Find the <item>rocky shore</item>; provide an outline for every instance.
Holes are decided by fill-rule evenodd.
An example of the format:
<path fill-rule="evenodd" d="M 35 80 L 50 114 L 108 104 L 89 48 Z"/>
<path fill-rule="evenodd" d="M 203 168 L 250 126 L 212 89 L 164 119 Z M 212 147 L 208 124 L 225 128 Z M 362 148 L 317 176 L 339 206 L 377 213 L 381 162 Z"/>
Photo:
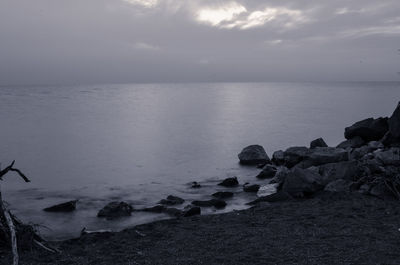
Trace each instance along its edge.
<path fill-rule="evenodd" d="M 177 218 L 134 227 L 118 233 L 108 232 L 90 232 L 83 229 L 81 238 L 53 243 L 62 251 L 55 255 L 36 250 L 22 252 L 23 264 L 378 264 L 396 264 L 400 256 L 396 248 L 400 242 L 400 202 L 400 103 L 390 117 L 370 118 L 357 122 L 344 129 L 345 140 L 335 147 L 329 147 L 322 138 L 315 139 L 307 146 L 292 147 L 274 152 L 270 158 L 262 145 L 252 145 L 245 148 L 237 155 L 241 164 L 261 168 L 255 178 L 265 180 L 266 186 L 273 184 L 276 189 L 275 193 L 262 196 L 261 190 L 265 187 L 252 183 L 240 183 L 240 176 L 228 178 L 218 183 L 227 190 L 210 194 L 210 200 L 194 201 L 181 208 L 186 199 L 171 195 L 149 208 L 139 209 L 125 202 L 111 202 L 99 210 L 98 217 L 110 219 L 123 218 L 135 211 L 164 213 Z M 243 185 L 243 192 L 254 192 L 260 195 L 256 200 L 248 202 L 251 209 L 218 215 L 200 216 L 203 207 L 224 208 L 234 195 L 228 188 Z M 48 211 L 69 212 L 76 210 L 76 200 L 44 209 Z M 6 264 L 10 257 L 9 251 L 4 247 L 0 249 L 1 264 Z M 201 185 L 196 182 L 190 188 L 201 189 Z"/>

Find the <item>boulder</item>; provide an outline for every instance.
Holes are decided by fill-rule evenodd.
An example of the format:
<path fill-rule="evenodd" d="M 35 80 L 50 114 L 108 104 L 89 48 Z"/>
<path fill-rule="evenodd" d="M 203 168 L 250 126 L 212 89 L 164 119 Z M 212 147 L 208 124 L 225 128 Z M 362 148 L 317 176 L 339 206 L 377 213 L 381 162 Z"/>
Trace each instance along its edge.
<path fill-rule="evenodd" d="M 395 198 L 394 194 L 391 191 L 384 183 L 379 183 L 377 184 L 372 186 L 369 191 L 369 194 L 376 197 L 383 199 L 391 199 Z"/>
<path fill-rule="evenodd" d="M 352 186 L 353 182 L 347 180 L 341 179 L 337 179 L 327 184 L 324 189 L 325 191 L 336 192 L 345 192 L 347 193 L 351 191 L 351 184 Z"/>
<path fill-rule="evenodd" d="M 234 196 L 234 193 L 232 192 L 217 192 L 211 195 L 214 197 L 220 199 L 225 199 L 230 198 Z"/>
<path fill-rule="evenodd" d="M 349 180 L 347 181 L 352 181 L 355 179 L 359 172 L 358 163 L 357 161 L 347 161 L 345 162 L 331 163 L 319 166 L 319 174 L 322 176 L 321 181 L 322 185 L 325 185 L 333 181 L 340 179 Z"/>
<path fill-rule="evenodd" d="M 254 185 L 244 185 L 243 187 L 243 191 L 246 192 L 258 192 L 259 188 L 260 190 L 260 185 L 256 184 L 252 184 Z"/>
<path fill-rule="evenodd" d="M 163 200 L 159 201 L 159 204 L 166 205 L 173 205 L 182 204 L 185 200 L 181 198 L 174 196 L 170 195 L 165 199 L 161 199 Z"/>
<path fill-rule="evenodd" d="M 381 141 L 384 146 L 399 147 L 400 147 L 400 138 L 397 138 L 392 135 L 391 132 L 387 132 L 384 137 L 383 137 Z"/>
<path fill-rule="evenodd" d="M 400 148 L 390 148 L 389 150 L 375 153 L 375 158 L 383 164 L 385 165 L 389 165 L 400 166 Z"/>
<path fill-rule="evenodd" d="M 196 215 L 200 215 L 201 213 L 201 208 L 199 207 L 191 207 L 187 209 L 183 212 L 183 217 L 188 217 Z"/>
<path fill-rule="evenodd" d="M 218 208 L 223 208 L 227 205 L 225 201 L 218 199 L 210 199 L 212 200 L 200 201 L 193 201 L 192 204 L 196 206 L 203 207 L 210 207 L 215 206 L 213 207 L 220 209 Z"/>
<path fill-rule="evenodd" d="M 71 212 L 75 210 L 76 208 L 76 206 L 77 200 L 72 200 L 74 201 L 70 201 L 63 203 L 59 204 L 49 207 L 42 209 L 47 212 Z"/>
<path fill-rule="evenodd" d="M 284 165 L 289 168 L 290 168 L 301 162 L 309 153 L 310 151 L 311 150 L 306 147 L 291 147 L 284 151 Z"/>
<path fill-rule="evenodd" d="M 386 133 L 389 129 L 388 118 L 379 118 L 377 119 L 369 118 L 364 120 L 357 122 L 351 126 L 345 128 L 345 139 L 349 139 L 353 138 L 357 136 L 361 137 L 363 140 L 368 141 L 380 140 Z"/>
<path fill-rule="evenodd" d="M 266 165 L 262 170 L 256 177 L 260 179 L 273 178 L 275 175 L 277 171 L 277 168 L 271 165 Z"/>
<path fill-rule="evenodd" d="M 163 212 L 164 213 L 165 213 L 172 216 L 177 217 L 179 217 L 183 215 L 184 214 L 183 211 L 180 210 L 175 208 L 165 208 Z"/>
<path fill-rule="evenodd" d="M 248 203 L 246 204 L 249 205 L 254 205 L 261 202 L 268 202 L 272 203 L 275 202 L 286 201 L 291 199 L 291 196 L 284 192 L 280 191 L 280 192 L 275 193 L 265 196 L 260 197 L 255 200 Z"/>
<path fill-rule="evenodd" d="M 281 191 L 286 193 L 294 197 L 303 197 L 311 195 L 318 191 L 322 190 L 324 186 L 322 183 L 320 175 L 312 171 L 307 169 L 303 169 L 296 167 L 289 172 L 286 177 L 282 186 Z"/>
<path fill-rule="evenodd" d="M 378 149 L 380 149 L 384 148 L 384 146 L 381 142 L 377 141 L 372 141 L 368 143 L 368 147 L 372 149 L 374 151 Z"/>
<path fill-rule="evenodd" d="M 365 142 L 360 136 L 356 136 L 352 138 L 344 141 L 337 146 L 337 148 L 343 148 L 341 149 L 352 148 L 357 148 L 362 146 L 366 143 Z"/>
<path fill-rule="evenodd" d="M 313 150 L 313 151 L 307 154 L 303 161 L 303 168 L 331 163 L 339 162 L 344 161 L 348 161 L 349 159 L 349 155 L 347 151 L 341 148 L 325 147 L 318 147 L 314 149 Z"/>
<path fill-rule="evenodd" d="M 161 213 L 165 211 L 166 207 L 162 205 L 156 205 L 156 206 L 140 209 L 140 211 L 149 212 L 157 213 Z"/>
<path fill-rule="evenodd" d="M 201 188 L 201 185 L 197 182 L 195 181 L 191 183 L 191 188 L 196 189 Z"/>
<path fill-rule="evenodd" d="M 328 146 L 325 141 L 321 138 L 317 138 L 319 139 L 316 139 L 312 141 L 311 141 L 310 145 L 310 149 L 313 149 L 317 147 L 328 147 Z"/>
<path fill-rule="evenodd" d="M 97 215 L 98 217 L 115 218 L 126 216 L 130 216 L 133 210 L 133 207 L 129 204 L 125 202 L 112 202 L 108 204 L 105 207 L 99 211 Z"/>
<path fill-rule="evenodd" d="M 250 145 L 245 148 L 238 154 L 238 158 L 239 158 L 241 164 L 253 165 L 270 163 L 270 160 L 267 154 L 262 146 L 258 145 Z"/>
<path fill-rule="evenodd" d="M 277 172 L 274 177 L 270 182 L 272 184 L 274 183 L 281 184 L 283 183 L 288 173 L 290 172 L 288 168 L 283 166 L 278 168 Z"/>
<path fill-rule="evenodd" d="M 350 153 L 349 159 L 352 160 L 358 160 L 362 158 L 366 155 L 374 151 L 374 149 L 367 145 L 361 146 L 363 147 L 353 149 Z"/>
<path fill-rule="evenodd" d="M 277 150 L 279 151 L 275 151 L 272 156 L 272 162 L 273 162 L 277 165 L 283 165 L 285 163 L 284 156 L 284 152 L 281 150 Z"/>
<path fill-rule="evenodd" d="M 237 177 L 230 177 L 232 178 L 227 178 L 218 184 L 218 185 L 226 187 L 235 187 L 239 185 L 239 183 L 237 179 Z"/>
<path fill-rule="evenodd" d="M 399 102 L 395 110 L 391 116 L 388 121 L 389 129 L 390 134 L 395 138 L 400 139 L 400 102 Z"/>

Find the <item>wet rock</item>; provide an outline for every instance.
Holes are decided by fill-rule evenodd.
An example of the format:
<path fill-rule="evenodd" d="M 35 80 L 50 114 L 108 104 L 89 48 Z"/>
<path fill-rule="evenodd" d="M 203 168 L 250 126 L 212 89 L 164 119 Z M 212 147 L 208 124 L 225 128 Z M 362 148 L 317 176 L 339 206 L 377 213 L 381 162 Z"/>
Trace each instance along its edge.
<path fill-rule="evenodd" d="M 313 140 L 310 144 L 310 149 L 313 149 L 317 147 L 328 147 L 328 146 L 324 140 L 322 139 L 324 138 L 320 138 Z"/>
<path fill-rule="evenodd" d="M 306 197 L 313 194 L 318 191 L 323 189 L 324 185 L 322 183 L 320 175 L 310 170 L 298 168 L 296 167 L 289 172 L 285 178 L 281 191 L 286 193 L 294 197 Z"/>
<path fill-rule="evenodd" d="M 165 213 L 172 216 L 177 217 L 184 215 L 184 212 L 178 209 L 174 208 L 165 208 L 163 211 L 163 213 Z"/>
<path fill-rule="evenodd" d="M 223 208 L 227 205 L 225 201 L 218 199 L 210 199 L 212 200 L 200 201 L 193 201 L 192 204 L 196 206 L 203 207 L 214 207 L 218 209 Z"/>
<path fill-rule="evenodd" d="M 197 182 L 195 181 L 191 183 L 191 188 L 196 189 L 201 188 L 201 185 Z"/>
<path fill-rule="evenodd" d="M 283 183 L 286 177 L 289 172 L 289 169 L 286 167 L 282 166 L 280 167 L 279 167 L 275 175 L 275 177 L 269 182 L 272 184 L 274 183 L 281 184 Z"/>
<path fill-rule="evenodd" d="M 105 207 L 99 211 L 97 215 L 98 217 L 115 218 L 126 216 L 130 216 L 133 210 L 133 207 L 129 204 L 125 202 L 112 202 L 108 204 Z"/>
<path fill-rule="evenodd" d="M 372 149 L 374 151 L 378 149 L 380 149 L 384 148 L 384 146 L 381 142 L 377 141 L 372 141 L 368 143 L 368 147 Z"/>
<path fill-rule="evenodd" d="M 237 179 L 237 177 L 230 177 L 232 178 L 227 178 L 218 184 L 218 185 L 226 187 L 235 187 L 239 185 L 239 183 Z"/>
<path fill-rule="evenodd" d="M 280 150 L 276 151 L 275 151 L 272 156 L 272 162 L 277 165 L 283 165 L 285 161 L 284 158 L 284 151 Z"/>
<path fill-rule="evenodd" d="M 349 159 L 349 155 L 347 151 L 343 149 L 339 148 L 327 147 L 318 147 L 314 149 L 313 148 L 313 152 L 308 153 L 306 157 L 303 162 L 304 162 L 303 168 L 306 168 L 312 166 L 316 166 L 330 163 L 334 163 L 344 161 L 348 161 Z"/>
<path fill-rule="evenodd" d="M 212 196 L 217 198 L 220 199 L 225 199 L 230 198 L 234 196 L 234 193 L 232 192 L 217 192 L 213 194 L 212 195 Z"/>
<path fill-rule="evenodd" d="M 284 192 L 281 191 L 279 192 L 265 196 L 258 198 L 255 200 L 248 203 L 246 204 L 249 205 L 254 205 L 261 202 L 271 202 L 271 203 L 275 202 L 286 201 L 291 199 L 291 196 Z"/>
<path fill-rule="evenodd" d="M 156 205 L 156 206 L 140 209 L 140 211 L 149 212 L 157 213 L 161 213 L 165 211 L 166 207 L 162 205 Z"/>
<path fill-rule="evenodd" d="M 166 205 L 173 205 L 182 204 L 185 200 L 179 197 L 174 196 L 170 195 L 165 199 L 162 199 L 159 203 L 159 204 Z"/>
<path fill-rule="evenodd" d="M 341 179 L 337 179 L 327 184 L 324 189 L 325 191 L 336 192 L 346 192 L 346 193 L 351 191 L 351 184 L 352 186 L 353 182 L 347 180 Z"/>
<path fill-rule="evenodd" d="M 325 185 L 333 181 L 340 179 L 349 180 L 347 181 L 352 181 L 355 179 L 359 172 L 358 163 L 357 161 L 347 161 L 345 162 L 331 163 L 323 165 L 319 167 L 319 174 L 322 176 L 321 181 L 322 185 Z"/>
<path fill-rule="evenodd" d="M 256 184 L 252 184 L 254 185 L 244 185 L 243 187 L 243 191 L 246 192 L 258 192 L 259 188 L 260 190 L 260 185 Z"/>
<path fill-rule="evenodd" d="M 74 201 L 71 201 L 59 204 L 43 209 L 44 211 L 49 212 L 71 212 L 75 210 L 76 208 L 76 206 L 77 200 L 72 200 Z"/>
<path fill-rule="evenodd" d="M 389 129 L 388 118 L 379 118 L 377 119 L 369 118 L 364 120 L 357 122 L 351 126 L 345 128 L 345 139 L 349 139 L 353 138 L 357 136 L 361 137 L 363 140 L 368 141 L 380 140 L 386 133 Z"/>
<path fill-rule="evenodd" d="M 310 151 L 311 150 L 306 147 L 291 147 L 284 151 L 284 165 L 289 168 L 290 168 L 301 162 L 309 153 Z"/>
<path fill-rule="evenodd" d="M 379 152 L 375 154 L 376 159 L 385 165 L 391 165 L 400 166 L 400 148 L 392 148 L 386 151 Z"/>
<path fill-rule="evenodd" d="M 262 179 L 273 178 L 275 175 L 277 171 L 277 168 L 271 165 L 266 165 L 262 170 L 256 177 L 260 179 Z"/>
<path fill-rule="evenodd" d="M 400 139 L 400 101 L 392 115 L 389 119 L 388 121 L 389 129 L 390 134 L 395 138 Z"/>
<path fill-rule="evenodd" d="M 350 139 L 344 141 L 337 146 L 337 148 L 344 148 L 342 149 L 351 148 L 357 148 L 362 146 L 366 143 L 365 142 L 360 136 L 357 136 Z"/>
<path fill-rule="evenodd" d="M 270 160 L 267 154 L 262 146 L 258 145 L 250 145 L 242 150 L 238 155 L 241 164 L 254 165 L 265 163 L 264 164 L 270 163 Z"/>
<path fill-rule="evenodd" d="M 190 208 L 185 210 L 183 213 L 183 217 L 188 217 L 198 215 L 202 214 L 201 213 L 201 208 L 199 207 L 190 207 Z"/>

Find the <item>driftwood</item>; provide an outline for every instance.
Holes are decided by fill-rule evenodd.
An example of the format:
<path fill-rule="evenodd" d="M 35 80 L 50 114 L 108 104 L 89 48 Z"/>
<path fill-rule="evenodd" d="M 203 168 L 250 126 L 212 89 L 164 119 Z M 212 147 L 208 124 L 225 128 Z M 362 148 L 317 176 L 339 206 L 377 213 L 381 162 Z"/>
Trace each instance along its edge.
<path fill-rule="evenodd" d="M 20 221 L 7 210 L 3 202 L 1 191 L 0 187 L 0 237 L 2 236 L 5 238 L 0 238 L 10 244 L 13 256 L 13 265 L 18 265 L 19 260 L 18 249 L 18 244 L 17 240 L 19 233 L 23 233 L 25 237 L 27 234 L 30 239 L 28 243 L 32 246 L 34 245 L 47 251 L 55 253 L 60 251 L 47 246 L 42 242 L 46 242 L 35 232 L 35 229 L 31 226 L 24 224 Z M 5 175 L 10 172 L 16 172 L 26 183 L 31 181 L 18 169 L 13 167 L 15 162 L 15 160 L 8 166 L 2 170 L 0 168 L 0 180 L 2 180 Z M 19 242 L 20 244 L 26 242 Z"/>

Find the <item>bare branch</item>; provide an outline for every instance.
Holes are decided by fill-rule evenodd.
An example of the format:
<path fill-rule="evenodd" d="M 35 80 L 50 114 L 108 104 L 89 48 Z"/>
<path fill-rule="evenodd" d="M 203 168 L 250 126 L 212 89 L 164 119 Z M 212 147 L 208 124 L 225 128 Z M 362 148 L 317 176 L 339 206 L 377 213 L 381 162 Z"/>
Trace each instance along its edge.
<path fill-rule="evenodd" d="M 30 182 L 30 181 L 19 169 L 15 168 L 13 168 L 15 161 L 15 159 L 12 163 L 3 170 L 0 171 L 0 180 L 2 180 L 2 177 L 8 173 L 10 171 L 16 172 L 25 182 Z"/>

